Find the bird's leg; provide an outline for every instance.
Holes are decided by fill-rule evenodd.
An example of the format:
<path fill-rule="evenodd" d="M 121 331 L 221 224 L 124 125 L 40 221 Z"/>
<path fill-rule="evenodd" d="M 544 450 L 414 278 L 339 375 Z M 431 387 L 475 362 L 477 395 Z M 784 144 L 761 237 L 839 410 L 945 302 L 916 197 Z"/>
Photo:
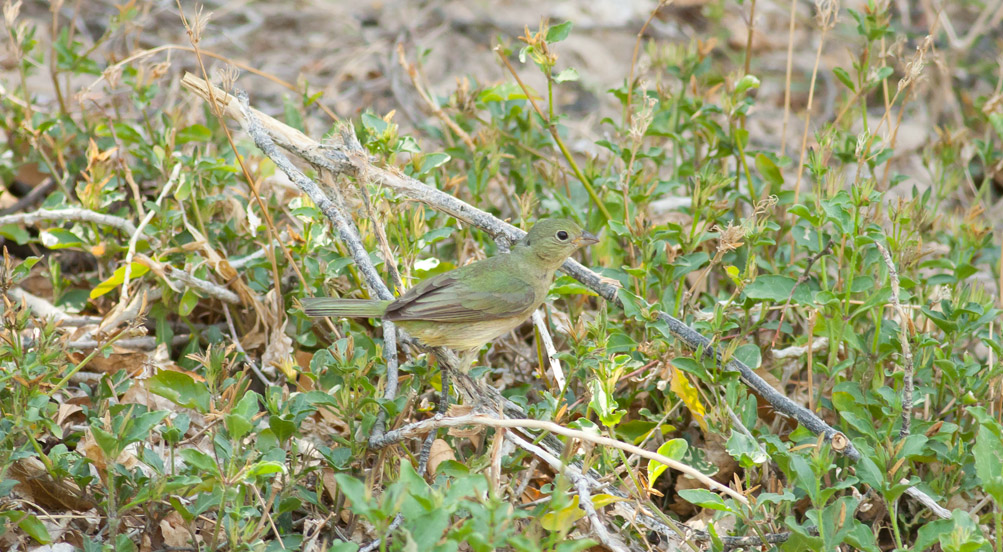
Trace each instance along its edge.
<path fill-rule="evenodd" d="M 442 415 L 445 416 L 448 410 L 450 401 L 450 387 L 449 368 L 440 361 L 436 363 L 439 365 L 441 381 L 441 391 L 438 403 L 437 412 Z"/>

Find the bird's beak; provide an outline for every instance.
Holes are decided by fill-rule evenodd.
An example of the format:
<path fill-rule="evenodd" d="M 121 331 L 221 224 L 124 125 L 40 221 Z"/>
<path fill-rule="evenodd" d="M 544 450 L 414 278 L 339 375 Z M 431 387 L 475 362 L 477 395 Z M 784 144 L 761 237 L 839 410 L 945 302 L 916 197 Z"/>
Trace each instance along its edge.
<path fill-rule="evenodd" d="M 574 244 L 578 247 L 586 246 L 598 243 L 599 239 L 593 234 L 587 231 L 583 231 L 579 237 L 574 240 Z"/>

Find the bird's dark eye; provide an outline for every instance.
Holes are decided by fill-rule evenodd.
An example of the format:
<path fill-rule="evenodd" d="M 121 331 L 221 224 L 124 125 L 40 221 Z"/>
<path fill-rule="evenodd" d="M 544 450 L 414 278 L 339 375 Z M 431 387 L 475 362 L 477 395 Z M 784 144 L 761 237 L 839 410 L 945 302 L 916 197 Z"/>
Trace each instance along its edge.
<path fill-rule="evenodd" d="M 569 236 L 568 232 L 567 232 L 563 230 L 557 232 L 556 236 L 558 240 L 562 241 L 566 241 L 569 237 Z"/>

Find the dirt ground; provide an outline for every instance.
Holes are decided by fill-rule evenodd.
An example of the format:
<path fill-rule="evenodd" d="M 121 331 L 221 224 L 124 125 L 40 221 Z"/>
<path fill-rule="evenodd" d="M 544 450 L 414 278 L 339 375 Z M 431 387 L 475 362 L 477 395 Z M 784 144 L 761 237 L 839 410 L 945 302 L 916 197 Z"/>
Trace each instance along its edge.
<path fill-rule="evenodd" d="M 574 149 L 584 154 L 595 151 L 594 141 L 603 137 L 602 117 L 622 115 L 610 90 L 626 81 L 638 33 L 659 2 L 652 0 L 530 2 L 473 0 L 437 1 L 312 1 L 290 2 L 180 2 L 189 20 L 199 7 L 210 17 L 199 47 L 244 68 L 235 85 L 248 91 L 254 105 L 281 116 L 283 99 L 296 94 L 273 79 L 323 93 L 319 101 L 341 118 L 357 117 L 365 109 L 382 115 L 395 110 L 395 120 L 406 133 L 434 122 L 398 58 L 398 46 L 411 64 L 420 58 L 420 79 L 434 96 L 445 99 L 465 81 L 472 88 L 510 80 L 495 49 L 500 43 L 517 51 L 520 36 L 544 20 L 574 22 L 572 35 L 558 46 L 559 68 L 575 67 L 581 80 L 559 87 L 556 98 Z M 939 31 L 932 58 L 899 132 L 895 167 L 922 186 L 928 179 L 917 156 L 938 124 L 960 125 L 966 102 L 992 91 L 990 84 L 976 79 L 969 89 L 958 89 L 959 75 L 952 70 L 958 59 L 994 61 L 993 32 L 998 36 L 1003 9 L 982 15 L 979 6 L 966 2 L 951 3 L 938 13 L 930 2 L 912 2 L 894 1 L 895 16 L 911 31 L 886 42 L 886 61 L 900 75 L 931 25 Z M 644 51 L 653 39 L 656 49 L 697 40 L 715 46 L 714 54 L 741 66 L 747 41 L 750 10 L 755 5 L 750 71 L 761 80 L 757 103 L 747 120 L 752 147 L 777 150 L 784 136 L 782 121 L 791 4 L 781 0 L 730 2 L 679 0 L 661 8 L 646 28 L 635 74 L 644 79 L 650 75 L 651 59 Z M 98 0 L 80 0 L 60 5 L 59 16 L 75 23 L 76 40 L 104 49 L 109 65 L 151 48 L 162 48 L 149 61 L 170 61 L 164 104 L 185 96 L 178 86 L 179 74 L 198 69 L 175 1 L 137 2 L 120 5 Z M 833 67 L 851 68 L 850 48 L 840 45 L 856 38 L 847 9 L 865 10 L 866 0 L 853 0 L 840 4 L 840 22 L 823 43 L 813 106 L 812 130 L 833 119 L 843 106 L 835 105 L 839 83 L 832 75 Z M 803 113 L 821 34 L 814 19 L 815 6 L 808 2 L 795 2 L 796 20 L 792 61 L 792 116 L 786 130 L 786 144 L 799 144 L 804 128 Z M 30 2 L 22 7 L 22 16 L 37 20 L 40 43 L 50 42 L 51 13 L 48 2 Z M 114 32 L 110 40 L 99 43 L 112 16 L 132 8 L 137 15 L 124 24 L 133 32 Z M 308 134 L 321 135 L 331 128 L 330 117 L 314 109 L 305 122 Z M 535 67 L 520 66 L 520 77 L 538 92 L 545 82 Z M 43 70 L 31 78 L 31 89 L 43 96 L 51 87 Z M 8 43 L 4 43 L 2 80 L 15 83 Z M 227 64 L 217 59 L 210 72 Z M 253 74 L 248 67 L 272 78 Z"/>

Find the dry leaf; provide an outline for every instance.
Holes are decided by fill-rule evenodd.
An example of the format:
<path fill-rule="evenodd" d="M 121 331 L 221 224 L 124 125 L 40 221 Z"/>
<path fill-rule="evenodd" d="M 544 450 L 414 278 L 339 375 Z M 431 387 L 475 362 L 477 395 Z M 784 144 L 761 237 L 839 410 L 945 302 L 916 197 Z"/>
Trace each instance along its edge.
<path fill-rule="evenodd" d="M 29 457 L 18 460 L 11 465 L 8 473 L 11 478 L 16 480 L 20 483 L 15 486 L 15 491 L 46 510 L 67 510 L 75 512 L 83 512 L 96 507 L 96 503 L 88 496 L 82 494 L 79 487 L 66 478 L 56 481 L 51 478 L 40 460 L 33 457 Z"/>
<path fill-rule="evenodd" d="M 192 534 L 187 529 L 183 519 L 176 511 L 172 511 L 162 520 L 159 525 L 164 545 L 168 547 L 179 548 L 187 547 Z"/>
<path fill-rule="evenodd" d="M 455 455 L 447 442 L 441 439 L 436 439 L 432 444 L 428 464 L 428 474 L 435 474 L 437 468 L 443 461 L 450 460 L 456 460 Z"/>

